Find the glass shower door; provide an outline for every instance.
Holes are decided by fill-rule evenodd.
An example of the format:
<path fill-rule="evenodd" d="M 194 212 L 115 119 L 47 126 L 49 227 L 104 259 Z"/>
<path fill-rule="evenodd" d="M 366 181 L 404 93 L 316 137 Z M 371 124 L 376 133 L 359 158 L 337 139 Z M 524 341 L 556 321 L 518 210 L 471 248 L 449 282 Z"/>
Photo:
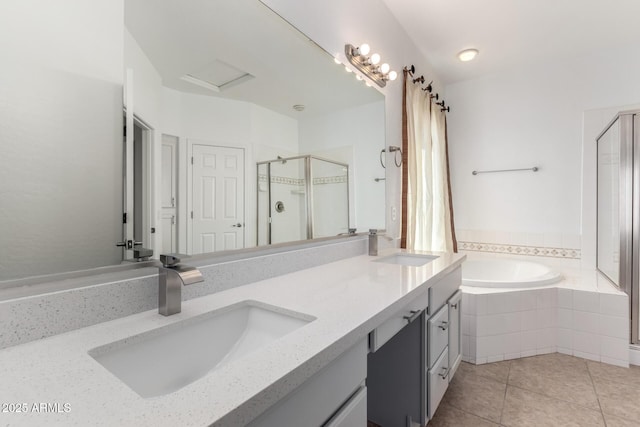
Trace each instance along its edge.
<path fill-rule="evenodd" d="M 638 343 L 639 322 L 639 305 L 640 253 L 640 139 L 637 133 L 634 137 L 634 121 L 637 130 L 640 123 L 637 115 L 627 112 L 618 115 L 597 139 L 597 268 L 600 272 L 629 296 L 630 304 L 630 342 Z"/>
<path fill-rule="evenodd" d="M 313 204 L 313 238 L 334 236 L 348 232 L 349 224 L 348 170 L 348 166 L 346 165 L 311 157 L 311 169 Z"/>
<path fill-rule="evenodd" d="M 269 244 L 273 244 L 307 239 L 307 215 L 305 167 L 305 158 L 295 158 L 269 163 L 270 171 L 270 237 Z"/>
<path fill-rule="evenodd" d="M 597 268 L 617 286 L 620 286 L 620 206 L 621 202 L 620 191 L 620 173 L 621 169 L 620 160 L 621 143 L 620 136 L 620 120 L 616 119 L 614 123 L 598 138 L 597 156 L 598 160 L 597 171 L 597 222 Z"/>

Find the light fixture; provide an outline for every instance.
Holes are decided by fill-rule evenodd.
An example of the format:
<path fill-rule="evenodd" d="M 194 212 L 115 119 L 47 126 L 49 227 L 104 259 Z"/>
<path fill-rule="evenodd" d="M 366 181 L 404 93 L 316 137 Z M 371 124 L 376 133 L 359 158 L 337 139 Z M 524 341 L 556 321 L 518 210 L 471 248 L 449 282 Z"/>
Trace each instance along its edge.
<path fill-rule="evenodd" d="M 479 51 L 476 49 L 471 48 L 473 49 L 466 49 L 461 51 L 457 55 L 460 61 L 467 62 L 472 60 L 478 55 Z"/>
<path fill-rule="evenodd" d="M 349 62 L 366 76 L 380 87 L 385 87 L 387 81 L 396 79 L 398 74 L 394 71 L 391 71 L 389 64 L 385 63 L 378 65 L 381 61 L 381 57 L 378 53 L 374 53 L 370 56 L 367 56 L 370 51 L 370 46 L 367 44 L 363 44 L 358 47 L 356 47 L 350 44 L 345 44 L 345 54 Z"/>

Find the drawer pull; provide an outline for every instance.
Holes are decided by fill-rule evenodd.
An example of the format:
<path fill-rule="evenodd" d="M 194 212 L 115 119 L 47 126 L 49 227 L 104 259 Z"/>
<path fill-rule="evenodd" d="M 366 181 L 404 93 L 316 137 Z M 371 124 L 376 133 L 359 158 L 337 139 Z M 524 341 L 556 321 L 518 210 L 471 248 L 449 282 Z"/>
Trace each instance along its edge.
<path fill-rule="evenodd" d="M 449 325 L 449 322 L 445 321 L 443 321 L 438 327 L 444 331 L 448 329 Z"/>
<path fill-rule="evenodd" d="M 414 322 L 413 321 L 419 316 L 421 312 L 420 310 L 411 310 L 410 312 L 410 316 L 404 316 L 402 317 L 408 321 L 408 323 Z"/>
<path fill-rule="evenodd" d="M 457 309 L 458 307 L 458 303 L 454 303 L 456 304 L 451 304 L 451 306 L 453 309 Z"/>
<path fill-rule="evenodd" d="M 442 377 L 443 380 L 446 380 L 448 376 L 449 370 L 449 368 L 448 367 L 444 367 L 442 368 L 443 372 L 438 374 L 438 375 Z"/>

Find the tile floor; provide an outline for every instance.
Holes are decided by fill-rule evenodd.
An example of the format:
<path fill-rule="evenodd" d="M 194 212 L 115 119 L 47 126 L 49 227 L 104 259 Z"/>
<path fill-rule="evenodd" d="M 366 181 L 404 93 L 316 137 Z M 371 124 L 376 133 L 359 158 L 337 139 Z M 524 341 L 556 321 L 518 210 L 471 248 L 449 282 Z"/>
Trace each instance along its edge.
<path fill-rule="evenodd" d="M 433 419 L 428 423 L 428 427 L 494 427 L 498 426 L 511 427 L 531 426 L 540 427 L 588 427 L 592 426 L 613 427 L 640 427 L 640 367 L 634 366 L 628 369 L 600 363 L 561 354 L 550 354 L 481 365 L 461 364 Z"/>

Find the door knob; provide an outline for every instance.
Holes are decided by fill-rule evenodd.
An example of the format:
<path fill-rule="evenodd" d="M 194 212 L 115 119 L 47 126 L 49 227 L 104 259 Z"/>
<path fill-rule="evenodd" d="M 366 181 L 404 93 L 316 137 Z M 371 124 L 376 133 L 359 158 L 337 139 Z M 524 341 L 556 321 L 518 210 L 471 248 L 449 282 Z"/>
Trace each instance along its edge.
<path fill-rule="evenodd" d="M 233 224 L 232 227 L 236 227 L 241 228 L 242 226 L 242 224 L 240 223 L 236 223 L 238 224 Z"/>

